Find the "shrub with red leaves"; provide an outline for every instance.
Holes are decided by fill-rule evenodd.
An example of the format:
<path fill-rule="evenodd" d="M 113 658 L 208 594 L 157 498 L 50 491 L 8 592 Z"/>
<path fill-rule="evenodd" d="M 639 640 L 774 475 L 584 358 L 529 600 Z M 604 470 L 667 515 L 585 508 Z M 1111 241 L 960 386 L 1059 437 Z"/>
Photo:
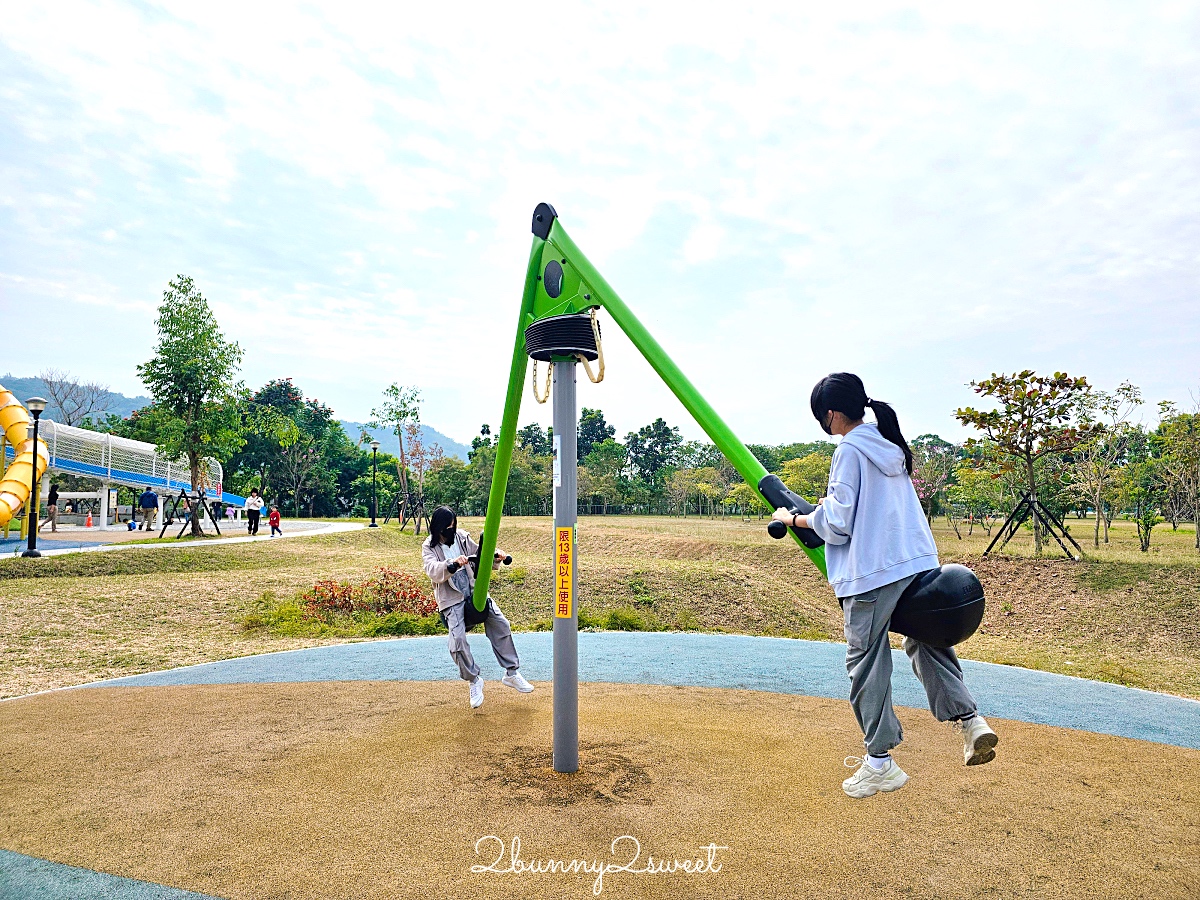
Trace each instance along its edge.
<path fill-rule="evenodd" d="M 408 613 L 420 617 L 432 614 L 438 608 L 435 600 L 421 589 L 420 584 L 412 575 L 382 566 L 370 578 L 356 584 L 326 580 L 319 581 L 303 595 L 306 616 L 327 620 L 334 615 L 351 615 L 356 612 L 368 612 L 382 617 L 394 612 Z"/>

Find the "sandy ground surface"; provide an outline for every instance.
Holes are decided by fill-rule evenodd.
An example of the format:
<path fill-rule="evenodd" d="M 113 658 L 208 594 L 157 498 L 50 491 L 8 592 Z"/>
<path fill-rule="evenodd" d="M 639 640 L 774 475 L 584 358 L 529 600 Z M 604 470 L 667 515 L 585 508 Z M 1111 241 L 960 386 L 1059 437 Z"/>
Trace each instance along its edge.
<path fill-rule="evenodd" d="M 603 897 L 1194 897 L 1200 894 L 1200 752 L 1043 726 L 994 721 L 1002 739 L 996 763 L 964 768 L 956 736 L 922 710 L 900 709 L 907 739 L 896 758 L 913 779 L 899 792 L 856 801 L 842 795 L 843 756 L 859 752 L 861 738 L 846 702 L 717 689 L 598 685 L 581 686 L 581 771 L 568 777 L 551 771 L 549 685 L 526 697 L 489 682 L 485 706 L 472 712 L 462 683 L 363 682 L 96 689 L 60 692 L 0 704 L 0 846 L 29 855 L 230 898 L 592 897 L 595 874 L 500 874 L 470 870 L 500 857 L 499 843 L 479 838 L 521 839 L 520 859 L 627 863 L 632 844 L 610 851 L 612 839 L 629 834 L 641 841 L 641 860 L 704 858 L 711 843 L 721 871 L 695 875 L 610 872 L 601 884 Z M 511 866 L 508 852 L 495 868 Z"/>

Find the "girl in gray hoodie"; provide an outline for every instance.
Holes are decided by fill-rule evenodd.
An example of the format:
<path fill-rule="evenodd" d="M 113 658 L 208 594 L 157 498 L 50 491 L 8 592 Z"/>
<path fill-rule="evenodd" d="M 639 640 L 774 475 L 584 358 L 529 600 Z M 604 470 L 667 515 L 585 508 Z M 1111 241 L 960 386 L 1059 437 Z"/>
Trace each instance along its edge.
<path fill-rule="evenodd" d="M 851 373 L 835 373 L 818 382 L 811 395 L 811 410 L 824 431 L 842 438 L 833 456 L 827 493 L 810 515 L 794 515 L 781 507 L 773 517 L 791 526 L 812 528 L 825 542 L 828 577 L 843 608 L 851 705 L 864 736 L 866 757 L 847 757 L 847 765 L 859 769 L 842 784 L 847 795 L 858 798 L 901 788 L 909 779 L 889 755 L 902 739 L 902 728 L 890 702 L 892 660 L 887 627 L 902 593 L 920 573 L 939 567 L 935 542 L 911 481 L 913 455 L 900 430 L 895 412 L 887 403 L 869 399 L 861 380 Z M 903 646 L 928 696 L 931 711 L 939 721 L 952 721 L 962 730 L 966 765 L 977 765 L 992 761 L 998 738 L 977 711 L 953 648 L 940 649 L 906 637 Z M 876 423 L 863 423 L 867 407 L 875 414 Z"/>

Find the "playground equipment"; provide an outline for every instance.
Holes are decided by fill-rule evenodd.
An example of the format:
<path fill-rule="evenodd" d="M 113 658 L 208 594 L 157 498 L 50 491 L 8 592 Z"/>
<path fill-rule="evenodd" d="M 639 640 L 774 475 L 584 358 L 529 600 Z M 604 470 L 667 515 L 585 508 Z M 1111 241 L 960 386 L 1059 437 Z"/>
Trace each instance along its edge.
<path fill-rule="evenodd" d="M 172 498 L 172 505 L 162 522 L 159 538 L 163 537 L 168 529 L 176 520 L 176 516 L 180 514 L 181 503 L 188 516 L 181 516 L 184 524 L 175 539 L 182 538 L 183 534 L 191 527 L 191 517 L 209 518 L 218 536 L 220 536 L 219 519 L 208 502 L 206 495 L 202 492 L 190 491 L 185 488 L 181 488 L 178 494 Z"/>
<path fill-rule="evenodd" d="M 597 309 L 609 314 L 732 465 L 771 507 L 796 506 L 798 512 L 811 512 L 813 505 L 787 490 L 733 433 L 569 237 L 552 206 L 543 202 L 533 210 L 533 238 L 511 362 L 502 427 L 497 441 L 495 463 L 479 557 L 486 560 L 493 556 L 507 486 L 526 371 L 526 355 L 533 358 L 533 391 L 539 403 L 553 394 L 553 465 L 555 552 L 555 613 L 553 631 L 554 728 L 553 767 L 561 773 L 578 770 L 577 665 L 576 475 L 576 364 L 582 363 L 591 381 L 600 382 L 605 374 Z M 823 540 L 807 529 L 789 529 L 794 540 L 822 573 L 826 574 Z M 485 606 L 491 569 L 481 565 L 472 602 L 479 610 Z M 929 584 L 924 586 L 925 612 L 931 612 L 942 595 Z M 545 390 L 538 388 L 537 362 L 548 363 Z M 927 623 L 927 617 L 914 616 L 908 627 L 918 630 Z M 958 578 L 959 599 L 969 596 Z M 598 372 L 593 372 L 590 363 L 598 362 Z M 978 611 L 982 614 L 982 591 Z"/>
<path fill-rule="evenodd" d="M 0 525 L 6 528 L 29 499 L 35 482 L 40 486 L 41 479 L 50 463 L 46 442 L 39 437 L 37 442 L 36 477 L 33 470 L 34 460 L 34 446 L 31 415 L 12 393 L 0 385 L 0 462 L 6 461 L 11 448 L 13 462 L 7 466 L 0 482 Z"/>
<path fill-rule="evenodd" d="M 99 479 L 105 485 L 121 484 L 139 491 L 148 485 L 162 496 L 184 489 L 192 492 L 189 464 L 184 460 L 168 458 L 158 452 L 154 444 L 60 424 L 43 417 L 40 422 L 41 434 L 38 453 L 40 476 L 47 470 Z M 32 448 L 20 446 L 29 440 L 21 429 L 30 421 L 29 414 L 11 393 L 0 386 L 0 429 L 4 429 L 0 461 L 13 457 L 0 494 L 0 527 L 4 526 L 28 497 L 30 482 L 27 458 L 23 475 L 14 468 L 21 460 L 22 453 Z M 201 480 L 207 498 L 241 506 L 245 498 L 223 492 L 223 469 L 218 461 L 206 458 L 202 464 Z M 98 527 L 105 530 L 109 517 L 108 492 L 106 488 L 101 492 Z M 9 476 L 16 482 L 25 477 L 24 492 L 7 494 Z M 159 515 L 163 512 L 160 500 Z"/>
<path fill-rule="evenodd" d="M 949 648 L 967 639 L 978 629 L 986 608 L 982 585 L 972 571 L 965 567 L 951 564 L 923 573 L 913 581 L 901 596 L 889 625 L 889 630 L 939 648 Z M 773 508 L 783 507 L 798 515 L 809 515 L 815 508 L 811 503 L 788 489 L 777 476 L 771 475 L 760 482 L 759 489 Z M 810 528 L 791 529 L 806 547 L 815 547 L 823 545 L 822 539 Z M 782 539 L 790 529 L 782 522 L 774 519 L 768 526 L 768 532 L 773 538 Z"/>

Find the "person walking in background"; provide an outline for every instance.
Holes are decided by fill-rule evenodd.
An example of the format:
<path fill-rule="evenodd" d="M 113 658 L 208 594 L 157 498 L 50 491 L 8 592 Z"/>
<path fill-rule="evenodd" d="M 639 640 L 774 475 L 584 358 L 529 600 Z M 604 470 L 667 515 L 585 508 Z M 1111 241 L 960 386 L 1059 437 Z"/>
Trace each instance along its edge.
<path fill-rule="evenodd" d="M 256 536 L 258 532 L 261 513 L 264 502 L 257 488 L 253 488 L 250 492 L 250 496 L 246 499 L 245 507 L 247 514 L 247 531 L 249 535 Z"/>
<path fill-rule="evenodd" d="M 272 505 L 269 512 L 268 520 L 271 530 L 271 538 L 277 534 L 282 536 L 282 531 L 280 526 L 281 518 L 280 512 L 276 506 Z"/>
<path fill-rule="evenodd" d="M 155 515 L 157 511 L 159 500 L 158 496 L 148 485 L 139 497 L 138 505 L 142 514 L 142 520 L 139 530 L 153 531 Z"/>
<path fill-rule="evenodd" d="M 51 484 L 47 500 L 47 518 L 38 527 L 39 532 L 47 523 L 51 524 L 52 532 L 57 532 L 58 494 L 58 489 L 57 485 Z"/>

